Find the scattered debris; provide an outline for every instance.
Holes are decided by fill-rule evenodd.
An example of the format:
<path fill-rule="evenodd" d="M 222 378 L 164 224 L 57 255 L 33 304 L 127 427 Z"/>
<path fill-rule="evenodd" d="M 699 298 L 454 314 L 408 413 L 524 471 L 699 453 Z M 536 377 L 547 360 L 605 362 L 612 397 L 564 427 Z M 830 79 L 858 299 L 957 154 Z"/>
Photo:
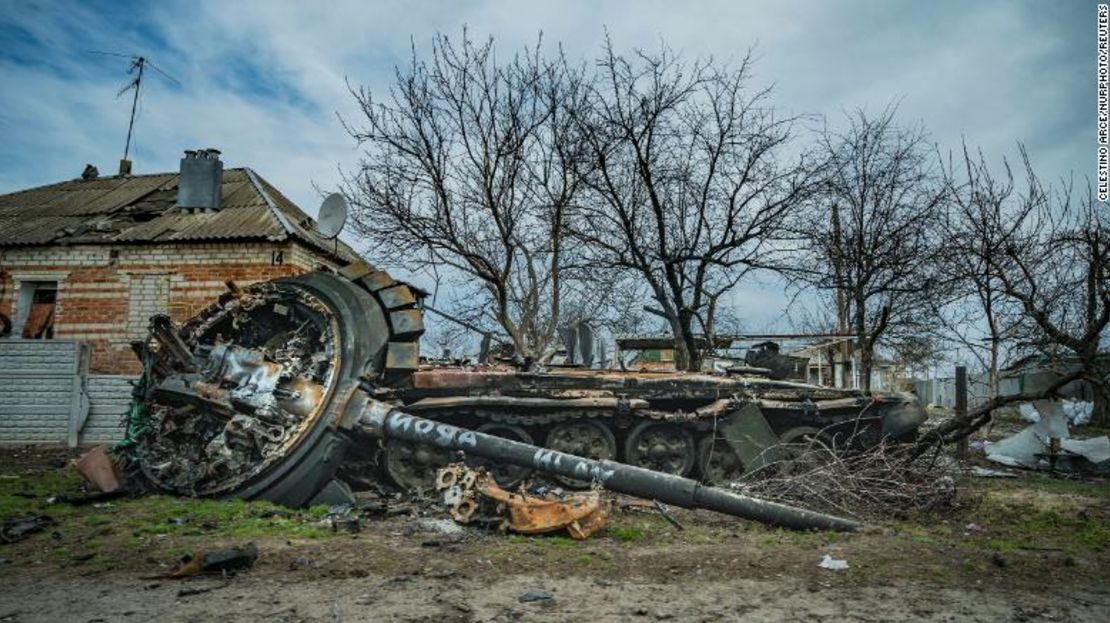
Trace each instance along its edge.
<path fill-rule="evenodd" d="M 216 574 L 227 575 L 253 566 L 258 556 L 257 546 L 252 542 L 242 547 L 232 547 L 227 549 L 210 552 L 199 552 L 183 556 L 175 567 L 169 573 L 161 577 L 176 579 L 189 577 L 200 574 Z"/>
<path fill-rule="evenodd" d="M 78 506 L 91 505 L 95 508 L 109 508 L 111 505 L 109 501 L 118 498 L 126 497 L 129 493 L 123 488 L 110 492 L 98 492 L 86 495 L 77 496 L 61 495 L 51 496 L 47 501 L 48 505 L 57 503 Z"/>
<path fill-rule="evenodd" d="M 679 530 L 685 530 L 685 527 L 679 522 L 667 511 L 666 507 L 656 500 L 653 500 L 653 505 L 660 515 L 672 525 Z"/>
<path fill-rule="evenodd" d="M 981 525 L 973 522 L 965 525 L 963 535 L 964 537 L 968 537 L 975 533 L 980 533 L 985 532 L 986 528 Z"/>
<path fill-rule="evenodd" d="M 111 493 L 120 489 L 121 483 L 118 465 L 108 451 L 108 447 L 104 445 L 98 445 L 79 457 L 75 462 L 76 469 L 87 482 L 98 490 L 105 493 Z"/>
<path fill-rule="evenodd" d="M 560 495 L 550 491 L 542 496 L 526 493 L 523 488 L 513 494 L 499 487 L 484 469 L 468 467 L 459 462 L 440 469 L 437 479 L 437 489 L 443 492 L 443 501 L 455 521 L 466 524 L 476 520 L 489 521 L 499 518 L 500 528 L 524 534 L 550 533 L 565 530 L 573 539 L 585 539 L 603 527 L 609 515 L 610 505 L 598 490 Z"/>
<path fill-rule="evenodd" d="M 553 600 L 554 596 L 550 592 L 539 589 L 535 589 L 531 590 L 527 590 L 519 596 L 518 601 L 522 603 L 549 601 Z"/>
<path fill-rule="evenodd" d="M 338 532 L 343 531 L 352 534 L 358 534 L 361 530 L 361 523 L 358 515 L 355 511 L 354 507 L 349 504 L 340 504 L 330 507 L 323 520 L 329 525 L 332 532 Z"/>
<path fill-rule="evenodd" d="M 847 560 L 834 559 L 827 553 L 820 562 L 818 566 L 821 568 L 836 571 L 843 570 L 847 570 L 849 567 Z"/>
<path fill-rule="evenodd" d="M 5 521 L 2 528 L 0 528 L 0 542 L 7 543 L 13 543 L 25 539 L 30 535 L 42 531 L 47 527 L 55 524 L 54 518 L 44 515 L 37 515 L 35 516 L 17 517 Z"/>
<path fill-rule="evenodd" d="M 1031 469 L 1075 471 L 1104 471 L 1110 469 L 1110 437 L 1104 436 L 1085 439 L 1072 439 L 1070 435 L 1068 423 L 1069 419 L 1064 407 L 1065 401 L 1041 400 L 1027 405 L 1039 415 L 1034 423 L 1016 434 L 986 446 L 987 459 L 1004 465 Z"/>
<path fill-rule="evenodd" d="M 1093 411 L 1094 403 L 1067 399 L 1057 401 L 1068 423 L 1072 426 L 1081 426 L 1089 424 Z M 1029 423 L 1036 423 L 1040 421 L 1040 410 L 1036 403 L 1021 403 L 1018 407 L 1022 418 Z"/>
<path fill-rule="evenodd" d="M 216 590 L 224 588 L 230 585 L 230 582 L 222 582 L 222 583 L 210 586 L 193 588 L 183 588 L 178 591 L 177 596 L 178 598 L 190 596 L 207 593 Z"/>
<path fill-rule="evenodd" d="M 315 564 L 313 560 L 307 557 L 294 557 L 290 562 L 289 566 L 290 570 L 300 570 L 312 568 Z"/>
<path fill-rule="evenodd" d="M 421 519 L 416 522 L 416 528 L 426 532 L 449 535 L 465 534 L 465 530 L 455 522 L 447 519 Z"/>
<path fill-rule="evenodd" d="M 1018 474 L 1008 471 L 986 468 L 979 466 L 973 466 L 970 471 L 971 475 L 976 477 L 991 478 L 1016 478 Z"/>

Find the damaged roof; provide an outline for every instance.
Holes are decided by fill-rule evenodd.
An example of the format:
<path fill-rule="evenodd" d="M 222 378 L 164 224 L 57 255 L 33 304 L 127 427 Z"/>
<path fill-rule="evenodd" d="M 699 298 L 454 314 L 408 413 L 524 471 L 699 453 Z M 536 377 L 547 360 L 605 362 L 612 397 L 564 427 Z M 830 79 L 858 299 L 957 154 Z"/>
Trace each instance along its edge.
<path fill-rule="evenodd" d="M 315 221 L 269 183 L 248 168 L 233 168 L 223 171 L 220 208 L 214 211 L 197 211 L 177 207 L 178 172 L 73 180 L 0 195 L 0 247 L 37 245 L 189 242 L 259 239 L 282 241 L 293 238 L 346 261 L 357 259 L 357 253 L 342 241 L 338 243 L 319 234 Z"/>

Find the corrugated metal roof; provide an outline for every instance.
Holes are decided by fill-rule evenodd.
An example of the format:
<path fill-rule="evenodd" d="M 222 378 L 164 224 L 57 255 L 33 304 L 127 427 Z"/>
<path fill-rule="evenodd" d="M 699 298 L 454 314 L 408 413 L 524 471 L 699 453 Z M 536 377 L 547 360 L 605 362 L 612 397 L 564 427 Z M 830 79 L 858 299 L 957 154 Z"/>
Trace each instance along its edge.
<path fill-rule="evenodd" d="M 246 169 L 234 168 L 223 171 L 220 210 L 212 212 L 186 211 L 176 207 L 178 173 L 168 173 L 134 176 L 116 176 L 91 180 L 74 180 L 0 195 L 0 246 L 90 243 L 145 243 L 251 239 L 282 240 L 292 236 L 330 254 L 335 254 L 334 241 L 325 239 L 315 231 L 315 222 L 267 181 L 257 176 L 258 186 L 253 183 Z M 340 243 L 339 253 L 345 260 L 358 257 L 347 245 Z"/>

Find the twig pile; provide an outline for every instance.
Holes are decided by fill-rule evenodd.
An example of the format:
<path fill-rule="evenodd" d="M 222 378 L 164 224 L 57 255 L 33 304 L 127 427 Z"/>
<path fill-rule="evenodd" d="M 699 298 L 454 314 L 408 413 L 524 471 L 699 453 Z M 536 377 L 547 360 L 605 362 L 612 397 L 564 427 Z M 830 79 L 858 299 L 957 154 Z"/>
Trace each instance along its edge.
<path fill-rule="evenodd" d="M 904 447 L 896 447 L 883 443 L 861 452 L 843 453 L 833 451 L 819 441 L 813 441 L 806 447 L 795 449 L 790 458 L 775 462 L 732 483 L 731 488 L 745 494 L 822 511 L 840 513 L 861 517 L 905 517 L 915 513 L 942 510 L 953 506 L 957 491 L 958 464 L 946 457 L 915 456 Z"/>

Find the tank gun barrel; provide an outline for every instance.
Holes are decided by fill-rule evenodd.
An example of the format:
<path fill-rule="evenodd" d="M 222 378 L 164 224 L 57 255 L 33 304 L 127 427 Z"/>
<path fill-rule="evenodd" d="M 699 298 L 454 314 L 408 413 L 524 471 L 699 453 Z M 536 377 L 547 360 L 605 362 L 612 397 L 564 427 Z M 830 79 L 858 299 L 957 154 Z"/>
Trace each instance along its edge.
<path fill-rule="evenodd" d="M 374 435 L 414 443 L 426 444 L 565 477 L 594 482 L 609 490 L 686 508 L 701 508 L 791 529 L 853 531 L 859 528 L 859 524 L 851 520 L 739 494 L 703 484 L 693 480 L 612 461 L 589 459 L 423 418 L 395 409 L 392 405 L 371 399 L 358 420 L 359 427 Z"/>

